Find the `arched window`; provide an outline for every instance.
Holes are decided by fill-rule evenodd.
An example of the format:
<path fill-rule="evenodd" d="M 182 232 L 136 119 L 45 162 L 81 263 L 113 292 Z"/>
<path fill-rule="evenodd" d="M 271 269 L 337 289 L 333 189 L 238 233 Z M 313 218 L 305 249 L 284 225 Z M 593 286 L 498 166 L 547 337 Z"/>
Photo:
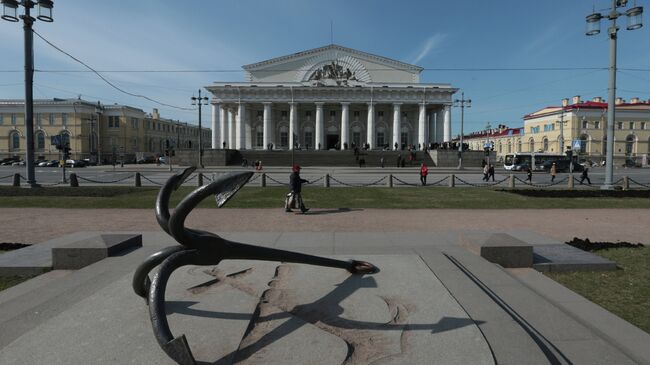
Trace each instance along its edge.
<path fill-rule="evenodd" d="M 18 132 L 16 131 L 11 132 L 9 137 L 10 143 L 10 150 L 16 151 L 20 149 L 20 136 Z"/>
<path fill-rule="evenodd" d="M 37 131 L 36 134 L 36 149 L 39 151 L 43 151 L 45 148 L 45 133 L 42 131 Z"/>
<path fill-rule="evenodd" d="M 522 143 L 521 139 L 518 139 L 517 142 L 517 151 L 515 152 L 522 152 Z"/>
<path fill-rule="evenodd" d="M 580 149 L 579 153 L 585 154 L 589 153 L 588 149 L 587 151 L 588 145 L 589 136 L 585 134 L 584 134 L 579 137 L 580 142 Z"/>
<path fill-rule="evenodd" d="M 547 152 L 549 147 L 548 138 L 544 137 L 542 143 L 543 143 L 543 147 L 542 147 L 544 152 Z"/>
<path fill-rule="evenodd" d="M 535 152 L 535 145 L 534 140 L 535 139 L 531 138 L 529 140 L 529 152 Z"/>
<path fill-rule="evenodd" d="M 512 145 L 511 141 L 508 141 L 507 144 L 507 153 L 511 153 L 512 151 Z"/>
<path fill-rule="evenodd" d="M 633 135 L 628 135 L 625 140 L 625 152 L 626 156 L 629 156 L 633 154 L 634 152 L 634 147 L 636 139 L 637 138 Z"/>

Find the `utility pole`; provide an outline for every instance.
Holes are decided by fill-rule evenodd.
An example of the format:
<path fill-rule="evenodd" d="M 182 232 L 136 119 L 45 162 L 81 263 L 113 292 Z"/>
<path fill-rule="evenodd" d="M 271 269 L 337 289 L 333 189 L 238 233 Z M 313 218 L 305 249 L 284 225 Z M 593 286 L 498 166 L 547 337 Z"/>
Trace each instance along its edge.
<path fill-rule="evenodd" d="M 199 88 L 198 93 L 198 98 L 193 96 L 191 97 L 192 105 L 198 105 L 198 120 L 199 134 L 198 138 L 199 150 L 198 165 L 200 168 L 204 168 L 202 156 L 203 157 L 202 133 L 202 105 L 208 105 L 208 97 L 201 97 L 201 91 Z"/>
<path fill-rule="evenodd" d="M 461 99 L 455 99 L 453 106 L 461 108 L 461 120 L 460 139 L 460 143 L 458 155 L 459 160 L 458 169 L 461 170 L 463 169 L 463 162 L 462 158 L 464 139 L 463 141 L 464 129 L 464 110 L 466 107 L 469 108 L 471 107 L 471 99 L 464 99 L 464 91 L 461 94 Z"/>

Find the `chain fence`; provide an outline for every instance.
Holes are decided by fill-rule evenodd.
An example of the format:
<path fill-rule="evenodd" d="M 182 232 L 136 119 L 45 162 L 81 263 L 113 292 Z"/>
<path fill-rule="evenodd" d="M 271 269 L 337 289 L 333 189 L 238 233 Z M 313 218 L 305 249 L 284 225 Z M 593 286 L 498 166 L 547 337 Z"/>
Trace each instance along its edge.
<path fill-rule="evenodd" d="M 566 177 L 557 181 L 546 184 L 537 184 L 523 180 L 516 176 L 515 175 L 515 180 L 532 187 L 543 188 L 549 187 L 557 185 L 564 183 L 568 183 L 568 177 Z"/>
<path fill-rule="evenodd" d="M 289 186 L 289 184 L 287 183 L 281 182 L 275 179 L 268 175 L 266 175 L 266 178 L 271 181 L 281 185 L 284 186 Z"/>
<path fill-rule="evenodd" d="M 370 183 L 359 183 L 355 184 L 351 183 L 346 183 L 335 178 L 336 177 L 330 176 L 331 180 L 336 182 L 341 185 L 352 187 L 364 187 L 376 185 L 380 184 L 383 181 L 388 177 L 386 176 L 385 176 L 377 180 Z"/>
<path fill-rule="evenodd" d="M 163 184 L 152 180 L 148 178 L 142 174 L 140 174 L 141 178 L 144 179 L 149 182 L 155 185 L 162 186 Z"/>
<path fill-rule="evenodd" d="M 400 179 L 395 176 L 393 176 L 393 180 L 397 181 L 400 185 L 415 186 L 421 185 L 416 183 L 411 183 L 404 181 Z"/>
<path fill-rule="evenodd" d="M 8 179 L 9 178 L 13 178 L 14 174 L 10 174 L 12 175 L 3 176 L 5 177 L 0 177 L 0 180 Z"/>
<path fill-rule="evenodd" d="M 461 178 L 457 176 L 455 176 L 455 180 L 456 179 L 463 184 L 475 187 L 489 187 L 498 185 L 508 180 L 509 178 L 510 177 L 505 177 L 505 178 L 501 180 L 493 181 L 492 183 L 488 182 L 482 183 L 473 183 L 466 181 Z"/>
<path fill-rule="evenodd" d="M 86 178 L 77 175 L 77 178 L 84 181 L 101 184 L 108 184 L 121 182 L 134 177 L 135 175 L 136 174 L 131 174 L 133 175 L 130 175 L 120 179 L 108 181 L 102 181 Z"/>
<path fill-rule="evenodd" d="M 641 183 L 633 179 L 629 178 L 628 177 L 628 181 L 636 185 L 642 186 L 643 187 L 650 188 L 650 184 L 647 184 Z"/>

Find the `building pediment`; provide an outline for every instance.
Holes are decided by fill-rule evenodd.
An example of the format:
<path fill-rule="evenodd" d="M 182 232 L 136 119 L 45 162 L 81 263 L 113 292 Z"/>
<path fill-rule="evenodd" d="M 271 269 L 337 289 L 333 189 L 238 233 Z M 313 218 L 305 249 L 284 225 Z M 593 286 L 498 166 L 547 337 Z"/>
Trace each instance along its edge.
<path fill-rule="evenodd" d="M 356 86 L 371 83 L 418 83 L 422 68 L 388 58 L 367 53 L 337 45 L 329 45 L 323 47 L 275 58 L 244 66 L 249 82 L 271 82 L 300 83 L 304 85 L 321 86 Z"/>

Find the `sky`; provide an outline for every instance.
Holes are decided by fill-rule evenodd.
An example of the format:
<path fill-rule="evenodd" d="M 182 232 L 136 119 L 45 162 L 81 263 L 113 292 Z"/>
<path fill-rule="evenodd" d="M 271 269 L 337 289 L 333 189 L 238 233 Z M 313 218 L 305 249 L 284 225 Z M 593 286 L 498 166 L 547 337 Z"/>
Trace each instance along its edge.
<path fill-rule="evenodd" d="M 54 45 L 97 70 L 114 85 L 132 94 L 143 95 L 162 104 L 120 92 L 103 81 L 81 65 L 34 35 L 35 69 L 34 98 L 78 98 L 110 104 L 117 103 L 137 107 L 149 113 L 156 107 L 163 117 L 198 124 L 198 113 L 189 98 L 213 82 L 244 81 L 243 65 L 324 46 L 332 43 L 423 67 L 421 83 L 448 83 L 460 91 L 453 97 L 460 99 L 462 93 L 473 102 L 464 112 L 464 133 L 481 130 L 488 124 L 523 127 L 523 116 L 577 95 L 587 100 L 597 96 L 607 97 L 609 49 L 606 31 L 609 21 L 602 21 L 600 36 L 585 37 L 585 17 L 594 11 L 605 12 L 612 2 L 607 0 L 585 1 L 548 0 L 540 1 L 504 0 L 500 1 L 378 0 L 315 1 L 305 0 L 213 0 L 195 2 L 171 0 L 90 0 L 54 0 L 53 23 L 35 21 L 34 30 Z M 650 28 L 646 26 L 634 31 L 625 30 L 627 18 L 619 18 L 617 95 L 627 100 L 633 97 L 650 100 Z M 22 23 L 0 22 L 0 98 L 23 99 L 24 92 Z M 460 108 L 452 108 L 452 134 L 460 133 Z M 638 0 L 636 4 L 650 11 L 649 0 Z M 204 108 L 204 119 L 209 119 L 209 110 Z M 630 0 L 627 8 L 634 7 L 634 0 Z"/>

